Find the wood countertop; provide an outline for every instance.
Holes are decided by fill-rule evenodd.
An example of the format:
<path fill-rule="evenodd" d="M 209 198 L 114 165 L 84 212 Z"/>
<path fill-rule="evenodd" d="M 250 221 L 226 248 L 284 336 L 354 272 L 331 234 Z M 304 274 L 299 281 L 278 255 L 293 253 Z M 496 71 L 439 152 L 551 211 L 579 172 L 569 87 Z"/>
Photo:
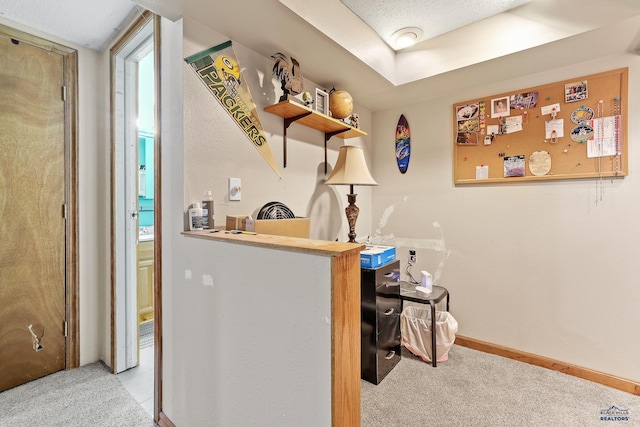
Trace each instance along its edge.
<path fill-rule="evenodd" d="M 367 246 L 363 244 L 344 242 L 336 242 L 293 237 L 262 234 L 250 234 L 246 233 L 238 234 L 232 234 L 223 230 L 215 231 L 208 230 L 204 231 L 186 231 L 181 233 L 187 237 L 213 240 L 239 244 L 308 253 L 329 256 L 339 256 L 354 251 L 358 253 Z"/>

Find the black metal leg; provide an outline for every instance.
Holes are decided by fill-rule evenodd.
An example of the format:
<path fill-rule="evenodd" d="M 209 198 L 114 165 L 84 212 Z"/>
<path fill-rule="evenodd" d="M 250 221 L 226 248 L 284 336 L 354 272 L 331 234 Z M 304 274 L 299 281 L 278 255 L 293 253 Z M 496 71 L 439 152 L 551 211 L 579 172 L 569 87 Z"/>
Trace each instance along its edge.
<path fill-rule="evenodd" d="M 436 309 L 434 301 L 430 301 L 432 319 L 431 320 L 432 332 L 431 330 L 432 338 L 432 366 L 437 367 L 436 341 Z"/>
<path fill-rule="evenodd" d="M 405 290 L 406 294 L 401 293 L 400 297 L 401 303 L 401 311 L 403 311 L 403 305 L 405 300 L 423 304 L 429 303 L 431 307 L 431 315 L 432 319 L 431 321 L 432 337 L 431 341 L 432 349 L 432 366 L 437 368 L 436 316 L 436 304 L 442 301 L 442 299 L 446 297 L 446 311 L 449 312 L 450 304 L 450 295 L 447 289 L 439 286 L 438 288 L 442 288 L 442 292 L 440 291 L 435 295 L 427 296 L 419 295 L 420 293 L 416 292 L 409 288 L 409 282 L 403 282 L 407 284 L 404 290 Z M 434 297 L 438 300 L 429 299 Z M 410 287 L 414 287 L 412 283 Z"/>

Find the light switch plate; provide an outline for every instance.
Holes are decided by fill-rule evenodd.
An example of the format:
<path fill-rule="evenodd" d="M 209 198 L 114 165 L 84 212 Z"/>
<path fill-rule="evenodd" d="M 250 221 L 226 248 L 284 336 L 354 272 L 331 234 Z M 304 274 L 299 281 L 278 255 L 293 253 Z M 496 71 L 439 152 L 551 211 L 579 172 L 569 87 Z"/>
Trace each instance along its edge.
<path fill-rule="evenodd" d="M 232 201 L 240 201 L 241 199 L 241 179 L 239 178 L 229 178 L 229 200 Z"/>

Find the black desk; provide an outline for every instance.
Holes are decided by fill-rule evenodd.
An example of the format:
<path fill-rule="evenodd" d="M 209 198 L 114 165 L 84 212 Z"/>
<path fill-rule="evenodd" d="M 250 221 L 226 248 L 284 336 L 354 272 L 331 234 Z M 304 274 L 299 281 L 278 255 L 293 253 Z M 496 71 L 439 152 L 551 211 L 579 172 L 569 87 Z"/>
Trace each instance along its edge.
<path fill-rule="evenodd" d="M 400 281 L 400 288 L 401 310 L 403 309 L 403 303 L 405 300 L 424 304 L 428 304 L 431 306 L 432 358 L 432 366 L 437 367 L 436 336 L 435 331 L 436 321 L 436 304 L 443 300 L 446 296 L 446 311 L 449 311 L 449 294 L 447 289 L 441 286 L 434 285 L 431 294 L 426 294 L 416 290 L 415 288 L 417 285 L 404 281 Z"/>

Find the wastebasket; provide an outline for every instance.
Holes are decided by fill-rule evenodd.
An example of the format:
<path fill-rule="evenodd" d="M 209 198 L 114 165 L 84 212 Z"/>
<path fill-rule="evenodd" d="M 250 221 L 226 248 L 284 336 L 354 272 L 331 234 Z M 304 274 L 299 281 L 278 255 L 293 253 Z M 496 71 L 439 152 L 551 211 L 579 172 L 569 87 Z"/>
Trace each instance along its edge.
<path fill-rule="evenodd" d="M 410 352 L 419 357 L 426 362 L 432 363 L 432 331 L 431 312 L 430 308 L 424 308 L 413 306 L 406 306 L 402 312 L 401 317 L 401 327 L 402 343 Z M 437 362 L 442 362 L 448 360 L 448 353 L 455 340 L 455 335 L 458 329 L 458 323 L 448 311 L 436 311 L 436 318 L 435 329 L 436 337 L 436 358 Z"/>

